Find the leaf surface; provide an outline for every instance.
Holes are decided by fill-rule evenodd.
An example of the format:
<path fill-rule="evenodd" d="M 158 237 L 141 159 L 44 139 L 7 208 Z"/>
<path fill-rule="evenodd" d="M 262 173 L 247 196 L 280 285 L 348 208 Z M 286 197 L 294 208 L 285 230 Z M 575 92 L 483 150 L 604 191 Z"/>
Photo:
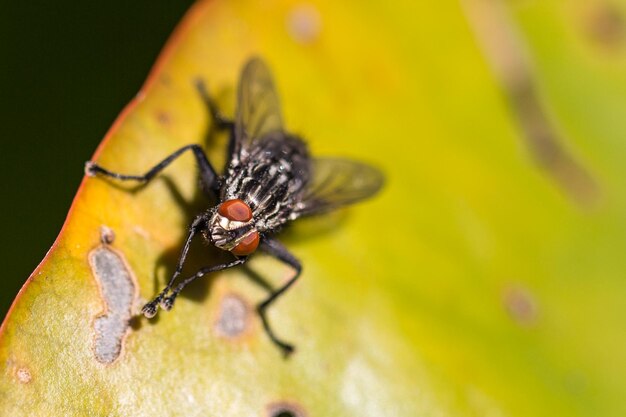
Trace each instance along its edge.
<path fill-rule="evenodd" d="M 134 190 L 95 177 L 84 180 L 57 241 L 20 293 L 2 327 L 0 338 L 0 408 L 5 415 L 101 415 L 262 416 L 289 409 L 296 416 L 555 416 L 624 415 L 623 380 L 626 373 L 624 318 L 626 223 L 625 154 L 626 118 L 616 117 L 626 106 L 623 48 L 603 49 L 577 24 L 584 3 L 536 2 L 507 9 L 534 70 L 530 73 L 539 93 L 539 102 L 561 134 L 560 144 L 589 174 L 599 191 L 592 205 L 583 204 L 532 157 L 521 124 L 507 103 L 501 77 L 488 65 L 466 17 L 467 9 L 456 2 L 318 2 L 307 4 L 282 0 L 264 2 L 240 1 L 200 1 L 192 9 L 165 48 L 143 89 L 113 126 L 93 158 L 112 171 L 140 174 L 181 146 L 194 142 L 205 145 L 215 166 L 224 164 L 225 136 L 205 142 L 211 121 L 193 84 L 202 77 L 226 114 L 234 110 L 235 86 L 243 63 L 253 54 L 264 57 L 274 74 L 289 130 L 306 136 L 315 155 L 348 156 L 374 163 L 385 171 L 388 184 L 377 199 L 326 217 L 299 223 L 282 240 L 304 264 L 303 279 L 271 308 L 270 319 L 279 335 L 297 344 L 297 353 L 285 361 L 263 332 L 253 306 L 267 295 L 253 274 L 276 286 L 290 277 L 290 269 L 262 255 L 250 262 L 250 272 L 237 268 L 190 285 L 171 312 L 162 312 L 152 322 L 136 317 L 125 324 L 158 290 L 171 273 L 189 222 L 206 204 L 198 189 L 192 157 L 184 156 L 148 186 Z M 198 244 L 188 270 L 216 262 L 217 253 Z"/>

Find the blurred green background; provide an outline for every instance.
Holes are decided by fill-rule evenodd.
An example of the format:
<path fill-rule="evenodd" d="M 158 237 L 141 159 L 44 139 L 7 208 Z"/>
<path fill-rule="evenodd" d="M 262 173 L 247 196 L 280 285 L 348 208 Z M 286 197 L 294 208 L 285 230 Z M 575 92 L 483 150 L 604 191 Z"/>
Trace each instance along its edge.
<path fill-rule="evenodd" d="M 123 107 L 136 94 L 169 35 L 192 1 L 126 1 L 86 2 L 62 1 L 0 2 L 0 176 L 2 183 L 2 202 L 0 210 L 0 257 L 2 264 L 0 291 L 0 318 L 4 315 L 22 284 L 41 260 L 57 236 L 83 174 L 83 165 L 91 156 L 101 139 Z"/>

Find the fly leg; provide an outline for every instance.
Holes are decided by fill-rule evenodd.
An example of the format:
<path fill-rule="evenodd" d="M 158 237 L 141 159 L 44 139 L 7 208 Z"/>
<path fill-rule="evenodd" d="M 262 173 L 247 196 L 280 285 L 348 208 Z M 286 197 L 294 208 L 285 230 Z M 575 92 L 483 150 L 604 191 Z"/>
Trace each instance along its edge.
<path fill-rule="evenodd" d="M 231 119 L 226 118 L 219 110 L 215 102 L 209 93 L 206 85 L 202 79 L 195 79 L 195 85 L 211 116 L 215 126 L 219 130 L 228 130 L 230 135 L 229 142 L 226 152 L 227 161 L 231 160 L 233 156 L 233 150 L 235 146 L 235 122 Z"/>
<path fill-rule="evenodd" d="M 190 144 L 179 149 L 167 157 L 142 175 L 129 175 L 112 172 L 98 165 L 92 161 L 85 162 L 85 175 L 90 176 L 99 175 L 125 181 L 136 181 L 142 183 L 146 183 L 153 179 L 154 177 L 187 150 L 191 150 L 195 157 L 200 173 L 200 178 L 204 186 L 213 192 L 215 196 L 219 195 L 219 185 L 218 176 L 205 154 L 202 148 L 196 144 Z"/>
<path fill-rule="evenodd" d="M 196 234 L 206 223 L 206 218 L 204 214 L 196 217 L 190 226 L 189 232 L 179 258 L 175 271 L 164 289 L 151 301 L 143 306 L 142 312 L 147 318 L 151 318 L 156 314 L 159 303 L 166 310 L 171 309 L 171 304 L 168 304 L 166 296 L 172 287 L 176 278 L 180 275 L 190 247 L 191 242 Z"/>
<path fill-rule="evenodd" d="M 287 356 L 294 351 L 294 346 L 279 339 L 274 333 L 270 325 L 266 315 L 267 308 L 280 296 L 295 283 L 301 273 L 302 267 L 300 261 L 296 258 L 278 241 L 269 237 L 261 243 L 261 247 L 265 252 L 292 267 L 295 271 L 295 275 L 281 287 L 273 292 L 262 302 L 257 306 L 257 310 L 261 319 L 264 328 L 267 334 L 274 344 L 282 350 L 284 356 Z"/>
<path fill-rule="evenodd" d="M 201 268 L 198 272 L 182 281 L 172 292 L 171 295 L 167 296 L 162 300 L 161 305 L 164 309 L 169 310 L 171 309 L 176 298 L 185 286 L 194 280 L 212 272 L 215 272 L 230 268 L 235 266 L 240 265 L 246 262 L 247 258 L 242 257 L 229 262 L 208 267 Z"/>
<path fill-rule="evenodd" d="M 206 85 L 202 79 L 195 79 L 195 86 L 208 109 L 215 124 L 218 129 L 232 129 L 234 126 L 234 122 L 231 120 L 223 116 L 219 110 L 215 102 L 208 92 Z"/>

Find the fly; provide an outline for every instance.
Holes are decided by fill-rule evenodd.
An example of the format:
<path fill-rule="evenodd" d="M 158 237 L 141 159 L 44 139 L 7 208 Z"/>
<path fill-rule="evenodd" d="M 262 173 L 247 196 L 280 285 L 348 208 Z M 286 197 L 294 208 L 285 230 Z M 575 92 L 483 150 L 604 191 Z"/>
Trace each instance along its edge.
<path fill-rule="evenodd" d="M 207 274 L 244 264 L 258 249 L 293 267 L 295 274 L 283 286 L 271 292 L 267 298 L 258 305 L 257 310 L 268 337 L 287 355 L 294 351 L 294 346 L 277 338 L 266 316 L 267 308 L 295 283 L 302 271 L 301 263 L 274 236 L 288 223 L 298 218 L 325 213 L 335 209 L 370 197 L 377 193 L 383 184 L 383 175 L 376 169 L 363 163 L 343 158 L 312 158 L 305 142 L 299 137 L 284 130 L 278 97 L 270 72 L 261 59 L 253 57 L 244 67 L 238 87 L 237 108 L 234 121 L 223 118 L 203 83 L 198 80 L 197 87 L 218 128 L 227 129 L 230 133 L 226 170 L 221 176 L 217 173 L 199 145 L 191 144 L 180 148 L 142 175 L 128 175 L 112 172 L 90 161 L 86 163 L 85 171 L 88 176 L 100 175 L 118 180 L 147 183 L 179 156 L 187 151 L 192 151 L 198 165 L 201 183 L 212 203 L 211 207 L 194 218 L 191 224 L 174 273 L 162 291 L 141 309 L 147 318 L 155 316 L 159 307 L 170 310 L 179 294 L 188 283 Z M 205 267 L 174 285 L 182 270 L 191 242 L 199 234 L 209 243 L 232 254 L 232 261 Z"/>

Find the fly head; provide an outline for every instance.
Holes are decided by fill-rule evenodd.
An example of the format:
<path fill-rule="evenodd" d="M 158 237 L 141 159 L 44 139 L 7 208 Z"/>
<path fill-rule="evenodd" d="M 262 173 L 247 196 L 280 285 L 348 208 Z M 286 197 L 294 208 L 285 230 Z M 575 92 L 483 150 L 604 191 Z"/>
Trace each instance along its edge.
<path fill-rule="evenodd" d="M 210 214 L 210 218 L 204 236 L 210 243 L 223 250 L 229 251 L 238 256 L 246 256 L 252 254 L 258 247 L 260 240 L 259 232 L 256 230 L 252 211 L 248 205 L 243 201 L 239 199 L 232 199 L 222 203 Z"/>

